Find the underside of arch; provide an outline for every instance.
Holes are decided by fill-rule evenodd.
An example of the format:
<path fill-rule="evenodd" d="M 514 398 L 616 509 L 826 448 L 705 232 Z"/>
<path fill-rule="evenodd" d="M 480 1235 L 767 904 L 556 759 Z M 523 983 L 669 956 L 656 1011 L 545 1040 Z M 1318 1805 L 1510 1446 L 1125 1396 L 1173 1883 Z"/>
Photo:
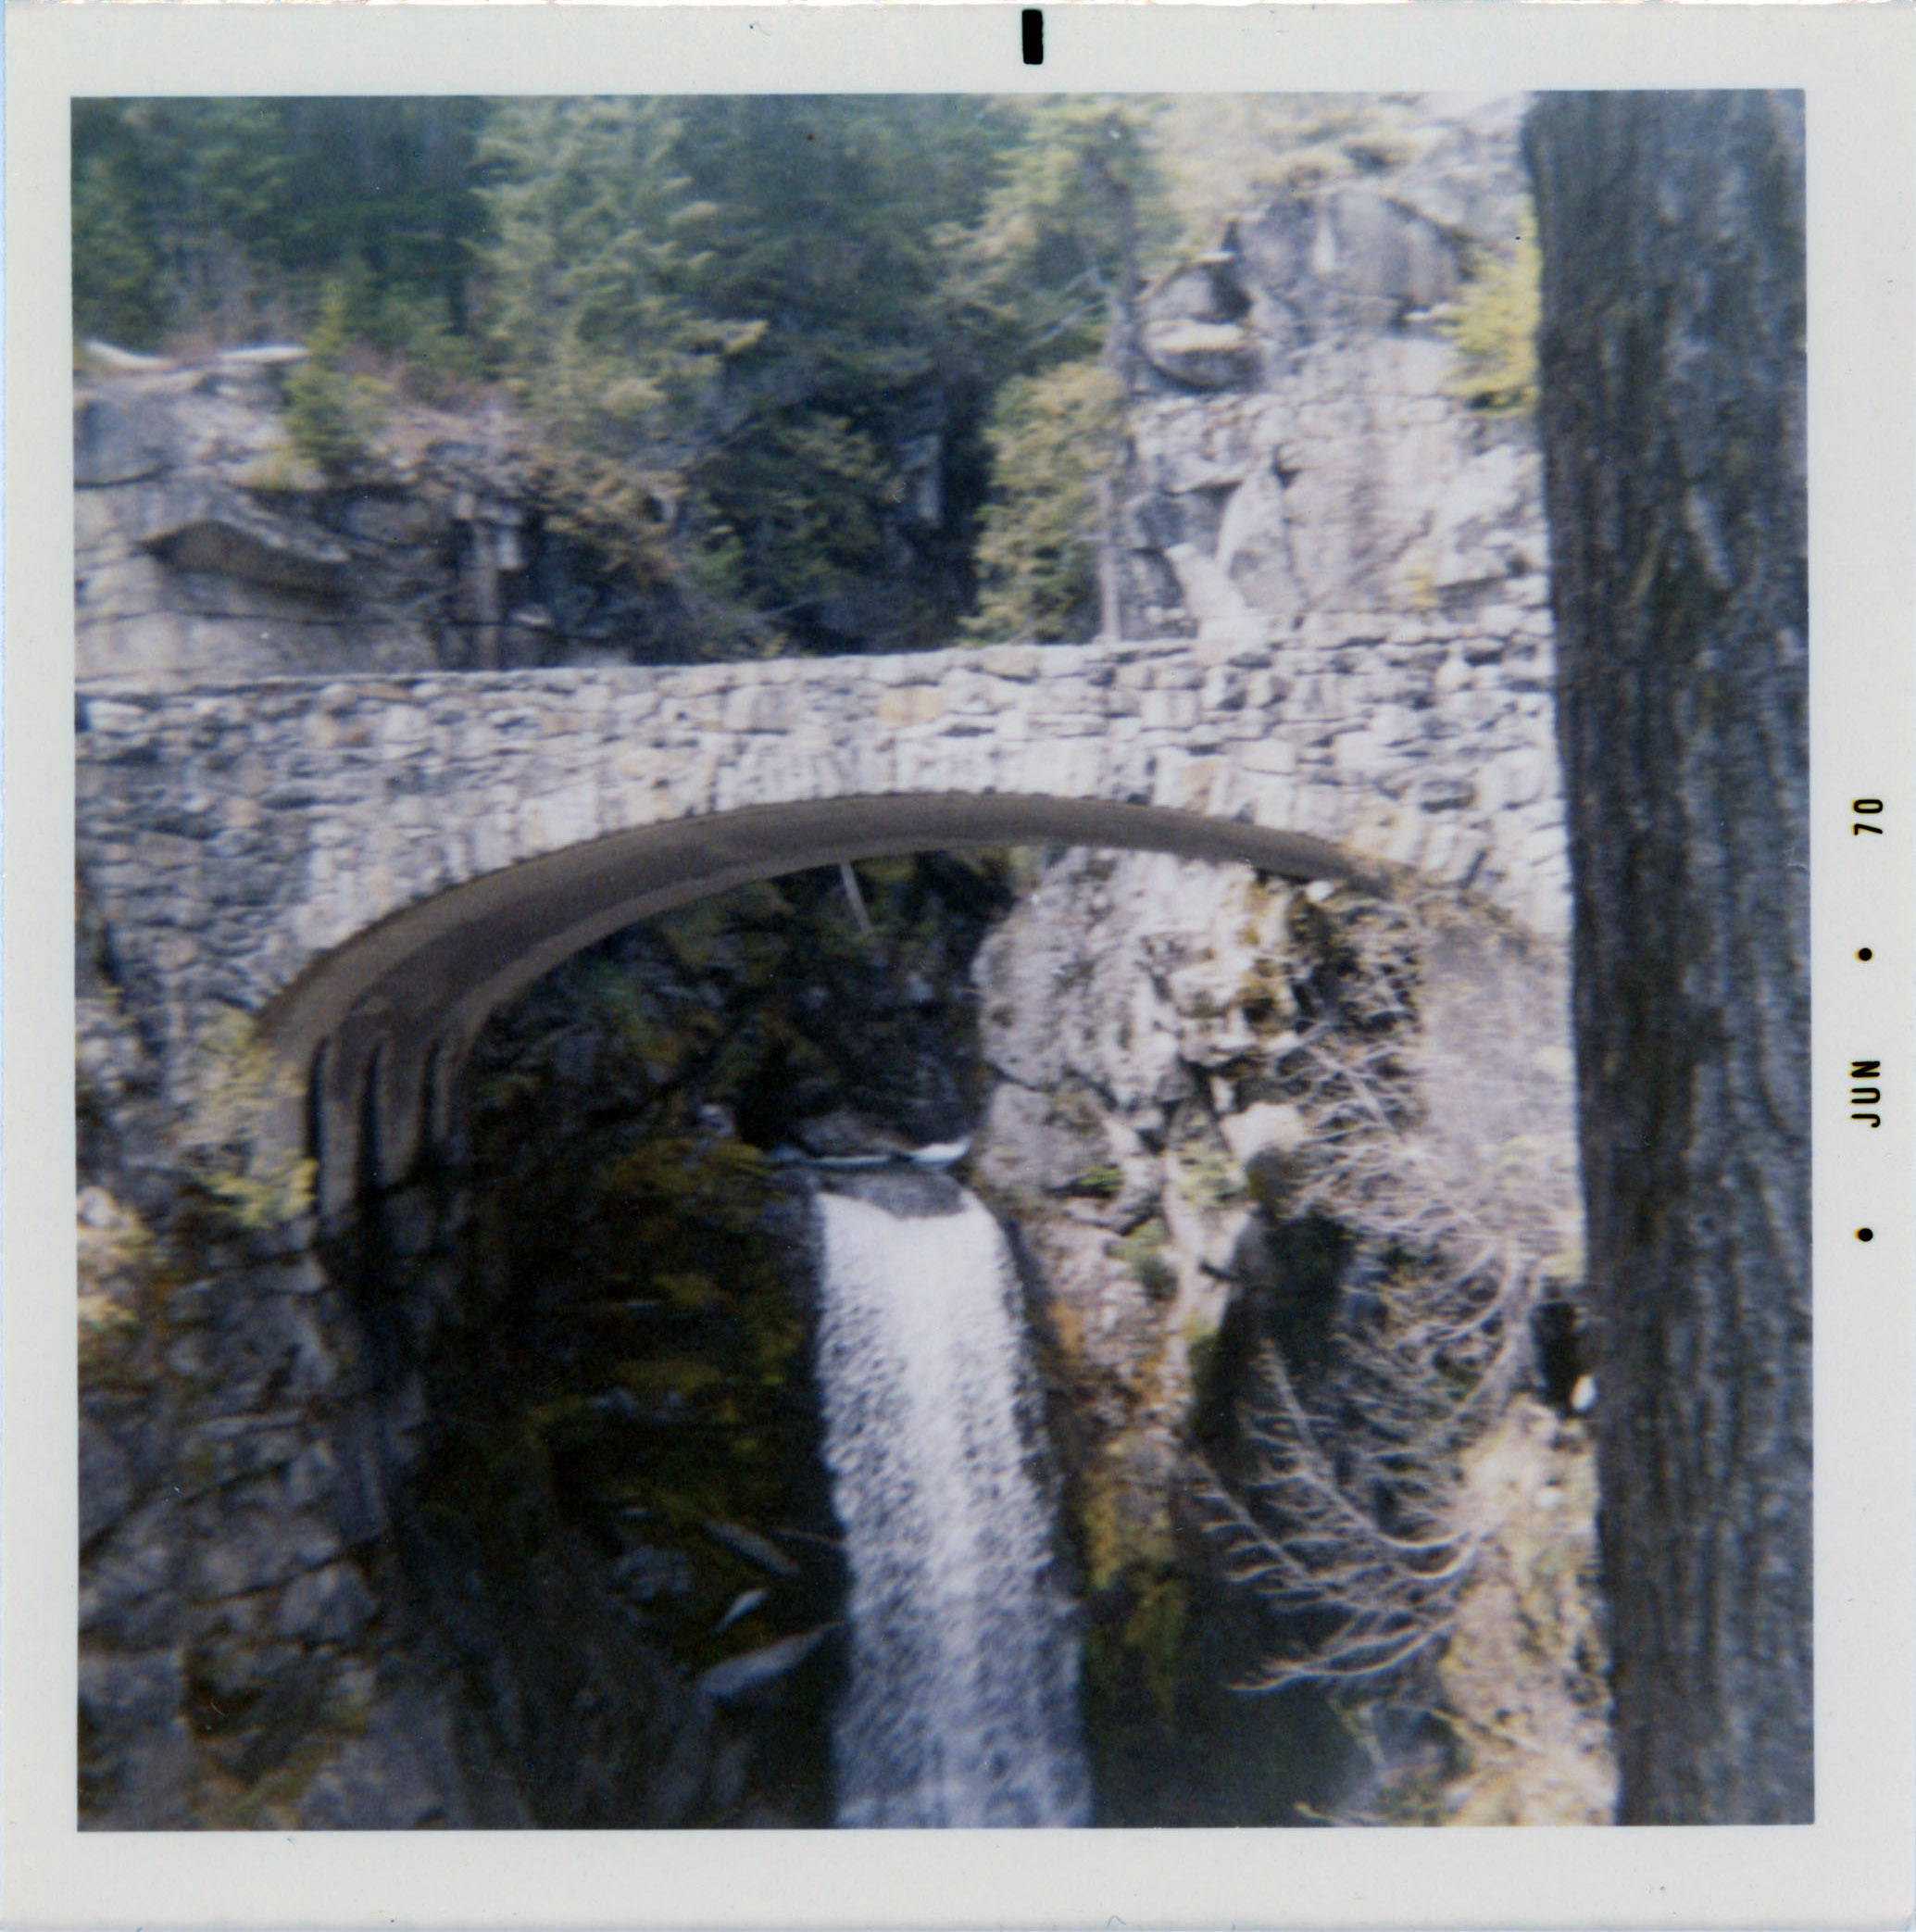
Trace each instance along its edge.
<path fill-rule="evenodd" d="M 320 1168 L 321 1212 L 337 1214 L 363 1182 L 393 1186 L 414 1165 L 427 1121 L 442 1113 L 448 1081 L 491 1011 L 577 951 L 638 921 L 746 883 L 845 860 L 921 851 L 1046 844 L 1166 851 L 1194 860 L 1243 862 L 1290 880 L 1357 878 L 1357 868 L 1320 839 L 1158 807 L 1027 796 L 930 794 L 837 799 L 740 809 L 612 835 L 486 874 L 393 915 L 319 959 L 260 1016 L 264 1037 L 314 1082 L 307 1114 Z"/>

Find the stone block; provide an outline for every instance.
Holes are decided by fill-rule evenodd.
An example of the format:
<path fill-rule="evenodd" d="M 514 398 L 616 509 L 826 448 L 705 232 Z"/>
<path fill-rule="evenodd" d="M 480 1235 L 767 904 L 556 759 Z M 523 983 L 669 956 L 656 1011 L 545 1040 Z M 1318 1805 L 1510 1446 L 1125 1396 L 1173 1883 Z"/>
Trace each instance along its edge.
<path fill-rule="evenodd" d="M 129 1613 L 167 1596 L 171 1590 L 179 1561 L 179 1522 L 169 1498 L 162 1498 L 123 1516 L 91 1551 L 81 1576 L 79 1599 L 80 1628 L 113 1627 L 123 1630 Z"/>
<path fill-rule="evenodd" d="M 282 1591 L 274 1621 L 274 1631 L 280 1637 L 313 1643 L 352 1644 L 377 1611 L 378 1603 L 355 1563 L 346 1561 L 322 1566 L 294 1578 Z"/>
<path fill-rule="evenodd" d="M 99 1729 L 113 1733 L 161 1724 L 180 1707 L 185 1689 L 184 1657 L 179 1649 L 166 1648 L 128 1655 L 84 1650 L 79 1662 L 78 1686 L 80 1712 Z"/>
<path fill-rule="evenodd" d="M 328 1562 L 342 1552 L 341 1536 L 328 1524 L 307 1512 L 224 1508 L 208 1526 L 194 1569 L 194 1594 L 201 1601 L 214 1601 L 288 1581 Z"/>
<path fill-rule="evenodd" d="M 895 686 L 882 692 L 877 702 L 876 718 L 882 727 L 893 729 L 933 721 L 943 715 L 945 706 L 945 695 L 934 686 L 919 684 Z"/>

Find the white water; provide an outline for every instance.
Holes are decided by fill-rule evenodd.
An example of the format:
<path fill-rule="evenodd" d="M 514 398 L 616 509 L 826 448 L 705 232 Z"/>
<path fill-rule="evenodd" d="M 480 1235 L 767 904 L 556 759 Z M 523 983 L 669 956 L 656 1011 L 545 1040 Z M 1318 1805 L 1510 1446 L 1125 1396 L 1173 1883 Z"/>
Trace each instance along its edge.
<path fill-rule="evenodd" d="M 958 1213 L 905 1218 L 847 1196 L 820 1194 L 825 1255 L 820 1349 L 828 1462 L 850 1561 L 851 1676 L 833 1725 L 838 1824 L 848 1826 L 1067 1825 L 1088 1822 L 1090 1790 L 1078 1728 L 1075 1649 L 1069 1605 L 1055 1577 L 1047 1512 L 1028 1465 L 1030 1386 L 1010 1256 L 996 1220 L 968 1193 Z"/>

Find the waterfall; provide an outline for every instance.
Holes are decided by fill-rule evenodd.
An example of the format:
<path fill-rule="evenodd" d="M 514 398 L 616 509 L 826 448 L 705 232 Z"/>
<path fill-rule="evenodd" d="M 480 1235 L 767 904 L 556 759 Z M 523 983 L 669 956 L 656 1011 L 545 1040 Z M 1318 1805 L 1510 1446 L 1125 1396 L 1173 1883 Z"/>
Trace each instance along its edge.
<path fill-rule="evenodd" d="M 851 1567 L 849 1683 L 833 1725 L 838 1824 L 848 1826 L 1067 1825 L 1088 1822 L 1090 1792 L 1077 1722 L 1075 1643 L 1070 1606 L 1055 1574 L 1048 1514 L 1028 1463 L 1033 1406 L 1014 1271 L 1002 1230 L 976 1198 L 957 1189 L 958 1212 L 897 1214 L 852 1195 L 820 1194 L 824 1252 L 820 1353 L 828 1462 Z"/>

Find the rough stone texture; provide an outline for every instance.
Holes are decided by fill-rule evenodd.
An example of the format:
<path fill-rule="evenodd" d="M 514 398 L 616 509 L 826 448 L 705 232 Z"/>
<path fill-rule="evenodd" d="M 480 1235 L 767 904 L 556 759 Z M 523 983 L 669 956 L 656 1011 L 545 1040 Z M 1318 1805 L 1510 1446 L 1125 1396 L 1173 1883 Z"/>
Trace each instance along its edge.
<path fill-rule="evenodd" d="M 237 352 L 144 373 L 77 372 L 74 410 L 76 670 L 80 680 L 132 678 L 160 687 L 251 676 L 424 668 L 473 662 L 481 641 L 474 568 L 484 562 L 489 582 L 523 562 L 518 471 L 500 422 L 407 408 L 391 426 L 379 471 L 344 486 L 308 473 L 291 450 L 278 408 L 283 370 Z M 495 621 L 486 638 L 500 662 L 502 627 Z"/>
<path fill-rule="evenodd" d="M 613 606 L 532 581 L 520 490 L 497 421 L 402 422 L 382 481 L 346 492 L 289 482 L 272 367 L 228 357 L 203 367 L 84 377 L 76 389 L 79 853 L 87 955 L 81 971 L 82 1794 L 90 1825 L 522 1826 L 537 1811 L 463 1716 L 457 1667 L 406 1626 L 392 1508 L 418 1459 L 424 1398 L 413 1363 L 452 1295 L 444 1210 L 415 1186 L 362 1202 L 358 1274 L 305 1218 L 266 1236 L 210 1225 L 183 1198 L 177 1127 L 209 1013 L 264 1010 L 348 947 L 459 888 L 642 828 L 694 825 L 757 806 L 956 794 L 1140 804 L 1315 837 L 1358 862 L 1405 865 L 1484 896 L 1539 933 L 1561 931 L 1567 909 L 1536 457 L 1525 429 L 1479 420 L 1445 389 L 1455 362 L 1429 311 L 1454 293 L 1468 244 L 1509 232 L 1516 178 L 1508 108 L 1459 125 L 1414 168 L 1275 207 L 1164 285 L 1146 318 L 1123 505 L 1125 632 L 1155 642 L 640 670 L 465 671 L 470 665 L 634 654 Z M 1170 1538 L 1178 1411 L 1191 1388 L 1186 1323 L 1215 1320 L 1246 1214 L 1147 1135 L 1196 1079 L 1216 1113 L 1217 1160 L 1282 1161 L 1283 1110 L 1209 1087 L 1244 1048 L 1240 875 L 1122 859 L 1114 906 L 1141 880 L 1170 907 L 1113 948 L 1102 986 L 1137 966 L 1147 989 L 1075 999 L 1042 905 L 1001 954 L 1011 1000 L 1055 1029 L 986 1028 L 1003 1075 L 978 1157 L 985 1182 L 1067 1189 L 1092 1165 L 1113 1173 L 1041 1232 L 1058 1306 L 1083 1320 L 1089 1457 L 1112 1456 L 1120 1556 Z M 650 1781 L 657 1824 L 731 1808 L 723 1712 L 630 1672 L 651 1726 L 620 1776 Z M 507 1711 L 551 1663 L 538 1617 L 502 1638 L 456 1589 L 448 1610 Z M 584 1705 L 527 1757 L 560 1780 L 611 1716 Z M 1107 1252 L 1159 1213 L 1170 1284 Z M 507 889 L 475 945 L 525 949 Z M 603 1822 L 607 1794 L 580 1790 L 568 1822 Z M 1077 1082 L 1105 1097 L 1060 1116 L 1052 1096 Z M 553 1615 L 579 1595 L 558 1573 L 540 1585 Z"/>
<path fill-rule="evenodd" d="M 1437 1672 L 1459 1736 L 1461 1766 L 1442 1797 L 1447 1822 L 1459 1825 L 1600 1825 L 1614 1819 L 1616 1773 L 1609 1725 L 1609 1694 L 1597 1577 L 1595 1456 L 1588 1428 L 1522 1396 L 1467 1458 L 1465 1519 L 1484 1533 L 1474 1583 L 1459 1605 L 1458 1628 Z"/>
<path fill-rule="evenodd" d="M 1541 354 L 1556 604 L 1564 658 L 1559 724 L 1571 803 L 1582 1137 L 1594 1292 L 1601 1316 L 1599 1458 L 1624 1822 L 1805 1823 L 1813 1816 L 1810 1200 L 1803 140 L 1801 95 L 1672 93 L 1547 95 L 1529 124 L 1546 263 Z"/>
<path fill-rule="evenodd" d="M 1522 182 L 1516 139 L 1518 102 L 1487 101 L 1453 119 L 1421 155 L 1363 179 L 1300 192 L 1233 222 L 1217 248 L 1166 277 L 1146 301 L 1140 342 L 1154 379 L 1129 412 L 1133 452 L 1121 507 L 1126 634 L 1281 640 L 1304 617 L 1333 622 L 1383 609 L 1471 618 L 1499 604 L 1542 602 L 1546 551 L 1535 444 L 1528 423 L 1483 418 L 1451 392 L 1458 361 L 1439 320 L 1479 257 L 1509 249 L 1519 226 Z"/>
<path fill-rule="evenodd" d="M 1348 853 L 1471 885 L 1539 931 L 1561 926 L 1564 878 L 1547 696 L 1551 672 L 1548 621 L 1539 605 L 1500 607 L 1478 622 L 1382 617 L 1366 632 L 1306 628 L 1285 651 L 1175 643 L 951 651 L 890 659 L 790 660 L 692 668 L 291 681 L 165 694 L 126 685 L 91 686 L 80 698 L 78 835 L 82 876 L 103 921 L 130 1010 L 176 1050 L 207 1000 L 257 1010 L 325 955 L 394 913 L 468 882 L 619 833 L 764 805 L 918 794 L 1017 795 L 1141 804 L 1313 835 Z"/>
<path fill-rule="evenodd" d="M 1525 1400 L 1483 1449 L 1484 1481 L 1459 1498 L 1459 1520 L 1485 1553 L 1459 1606 L 1454 1712 L 1469 1735 L 1425 1764 L 1393 1744 L 1367 1769 L 1311 1732 L 1311 1699 L 1205 1700 L 1204 1671 L 1238 1683 L 1255 1676 L 1277 1640 L 1250 1592 L 1225 1586 L 1189 1518 L 1194 1451 L 1225 1445 L 1256 1396 L 1243 1362 L 1260 1342 L 1284 1348 L 1299 1375 L 1323 1351 L 1334 1298 L 1368 1280 L 1365 1240 L 1295 1208 L 1310 1129 L 1285 1092 L 1291 1056 L 1323 1022 L 1309 935 L 1319 921 L 1351 918 L 1362 894 L 1259 879 L 1247 867 L 1192 867 L 1166 855 L 1071 852 L 1042 865 L 977 957 L 981 1040 L 996 1078 L 971 1154 L 972 1182 L 1018 1229 L 1055 1392 L 1054 1419 L 1084 1562 L 1091 1722 L 1106 1824 L 1268 1824 L 1295 1801 L 1359 1818 L 1418 1800 L 1417 1817 L 1597 1822 L 1609 1807 L 1601 1647 L 1594 1631 L 1594 1491 L 1586 1432 L 1566 1421 L 1559 1446 L 1508 1439 L 1549 1412 Z M 1559 1270 L 1574 1274 L 1579 1248 L 1566 987 L 1558 950 L 1516 940 L 1488 922 L 1429 946 L 1416 996 L 1424 1034 L 1419 1151 L 1446 1190 L 1473 1172 L 1536 1172 L 1503 1200 L 1560 1207 Z"/>

